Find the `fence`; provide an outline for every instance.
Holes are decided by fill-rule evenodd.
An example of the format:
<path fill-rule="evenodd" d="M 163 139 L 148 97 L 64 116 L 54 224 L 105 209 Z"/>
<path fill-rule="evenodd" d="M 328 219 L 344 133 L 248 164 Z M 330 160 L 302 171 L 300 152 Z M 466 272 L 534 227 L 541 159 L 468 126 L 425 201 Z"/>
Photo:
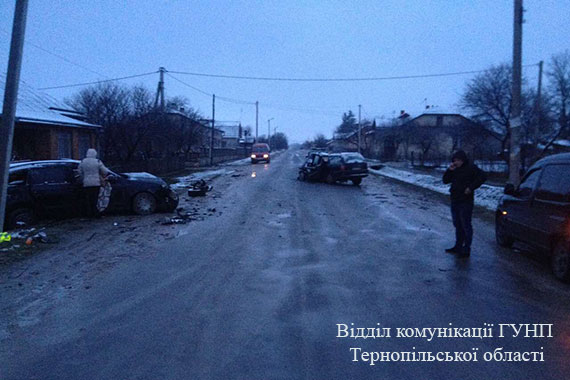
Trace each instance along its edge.
<path fill-rule="evenodd" d="M 128 162 L 107 162 L 108 166 L 113 170 L 119 172 L 146 172 L 158 175 L 162 175 L 179 171 L 186 169 L 209 166 L 210 162 L 209 153 L 209 149 L 202 149 L 198 152 L 193 152 L 186 155 L 144 159 L 136 160 L 132 160 Z M 249 150 L 241 148 L 234 149 L 230 148 L 220 148 L 213 151 L 213 160 L 215 164 L 247 157 L 250 153 Z"/>

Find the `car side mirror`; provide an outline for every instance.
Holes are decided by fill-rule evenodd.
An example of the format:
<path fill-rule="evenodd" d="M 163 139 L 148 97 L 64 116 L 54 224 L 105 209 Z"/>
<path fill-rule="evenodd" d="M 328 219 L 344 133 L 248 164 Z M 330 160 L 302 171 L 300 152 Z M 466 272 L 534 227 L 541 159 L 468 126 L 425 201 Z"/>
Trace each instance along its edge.
<path fill-rule="evenodd" d="M 514 195 L 515 193 L 515 188 L 513 184 L 509 183 L 507 183 L 504 188 L 504 194 L 509 195 Z"/>

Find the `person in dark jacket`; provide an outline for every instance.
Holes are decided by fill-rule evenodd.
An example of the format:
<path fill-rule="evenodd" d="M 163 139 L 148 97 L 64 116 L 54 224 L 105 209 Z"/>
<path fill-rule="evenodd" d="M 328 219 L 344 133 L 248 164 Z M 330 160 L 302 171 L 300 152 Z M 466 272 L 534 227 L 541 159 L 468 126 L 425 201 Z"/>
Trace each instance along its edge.
<path fill-rule="evenodd" d="M 443 184 L 451 184 L 450 190 L 452 219 L 455 230 L 456 241 L 453 247 L 446 249 L 447 253 L 455 253 L 462 257 L 467 257 L 470 255 L 473 232 L 472 227 L 472 217 L 474 202 L 474 191 L 482 185 L 486 180 L 486 174 L 474 164 L 469 162 L 467 155 L 464 151 L 460 150 L 452 154 L 452 163 L 443 175 Z"/>

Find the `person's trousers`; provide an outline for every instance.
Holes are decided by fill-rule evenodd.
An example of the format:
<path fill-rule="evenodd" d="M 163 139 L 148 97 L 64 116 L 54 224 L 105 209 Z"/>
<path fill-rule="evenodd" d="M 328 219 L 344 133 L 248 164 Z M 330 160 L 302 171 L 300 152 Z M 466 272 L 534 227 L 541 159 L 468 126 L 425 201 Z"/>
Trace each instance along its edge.
<path fill-rule="evenodd" d="M 94 217 L 98 215 L 97 207 L 97 203 L 100 186 L 94 187 L 83 187 L 83 211 L 84 215 L 90 217 Z"/>
<path fill-rule="evenodd" d="M 468 201 L 466 202 L 451 202 L 451 213 L 456 235 L 456 247 L 463 247 L 470 248 L 472 243 L 473 233 L 472 225 L 473 203 Z"/>

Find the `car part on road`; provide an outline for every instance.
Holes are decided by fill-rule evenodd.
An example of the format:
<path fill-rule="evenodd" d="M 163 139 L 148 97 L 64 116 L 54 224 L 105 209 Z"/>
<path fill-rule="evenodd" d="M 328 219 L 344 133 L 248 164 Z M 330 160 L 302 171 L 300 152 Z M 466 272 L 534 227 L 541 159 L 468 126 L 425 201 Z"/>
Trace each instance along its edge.
<path fill-rule="evenodd" d="M 188 195 L 192 197 L 201 196 L 205 196 L 207 192 L 211 191 L 214 187 L 207 185 L 206 181 L 204 179 L 194 182 L 188 190 Z"/>
<path fill-rule="evenodd" d="M 133 206 L 133 210 L 136 214 L 143 215 L 147 215 L 153 213 L 156 209 L 156 201 L 155 197 L 151 194 L 146 192 L 142 192 L 135 195 L 132 202 Z"/>
<path fill-rule="evenodd" d="M 562 241 L 557 243 L 552 253 L 551 262 L 552 270 L 555 276 L 560 280 L 566 282 L 570 281 L 570 252 L 568 242 Z"/>

